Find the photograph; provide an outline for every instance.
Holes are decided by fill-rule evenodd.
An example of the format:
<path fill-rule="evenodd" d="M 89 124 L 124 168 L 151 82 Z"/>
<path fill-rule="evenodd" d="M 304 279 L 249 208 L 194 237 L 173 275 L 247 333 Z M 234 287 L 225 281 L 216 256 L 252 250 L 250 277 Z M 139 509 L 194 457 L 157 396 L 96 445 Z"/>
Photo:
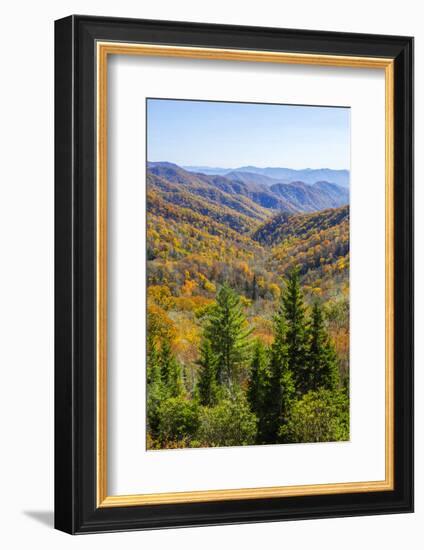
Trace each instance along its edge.
<path fill-rule="evenodd" d="M 402 9 L 393 20 L 370 8 L 364 24 L 363 10 L 350 9 L 349 20 L 332 9 L 315 14 L 299 8 L 299 17 L 290 19 L 292 8 L 257 10 L 249 22 L 228 2 L 221 18 L 196 22 L 194 12 L 174 7 L 153 20 L 147 14 L 85 15 L 65 14 L 55 20 L 54 66 L 54 338 L 54 529 L 70 534 L 113 533 L 116 538 L 136 531 L 186 528 L 222 526 L 293 520 L 291 541 L 299 546 L 298 523 L 306 546 L 322 539 L 329 550 L 328 529 L 320 519 L 359 517 L 372 528 L 371 516 L 414 512 L 414 217 L 413 202 L 414 40 L 415 20 L 402 26 Z M 8 265 L 22 259 L 22 270 L 11 269 L 21 291 L 34 252 L 38 258 L 40 237 L 27 247 L 42 222 L 52 226 L 33 200 L 22 200 L 21 186 L 12 185 L 22 168 L 30 174 L 37 162 L 13 162 L 8 188 L 20 190 L 18 203 L 36 219 L 29 232 L 23 224 L 21 241 Z M 412 534 L 420 525 L 411 517 L 384 531 L 390 547 L 402 547 L 406 521 Z M 20 333 L 10 352 L 29 348 L 28 373 L 40 375 L 33 362 L 34 345 Z M 28 104 L 41 121 L 33 127 L 49 131 L 42 105 L 51 106 L 48 94 Z M 30 194 L 53 213 L 50 202 L 32 176 L 25 178 Z M 26 81 L 40 65 L 19 62 L 12 73 Z M 19 328 L 30 311 L 53 312 L 43 303 L 19 316 Z M 39 387 L 25 382 L 20 369 L 12 369 L 39 400 Z M 32 144 L 43 159 L 46 139 L 32 139 Z M 346 519 L 333 538 L 337 545 L 346 537 Z M 360 548 L 359 530 L 351 529 L 348 541 Z M 15 313 L 17 293 L 5 285 Z M 14 224 L 25 218 L 9 208 Z M 13 527 L 17 532 L 29 533 L 21 521 Z M 248 540 L 257 548 L 264 536 Z M 42 385 L 53 390 L 51 375 Z M 8 138 L 28 135 L 16 130 Z M 209 536 L 211 548 L 221 544 Z M 50 466 L 44 457 L 38 469 Z M 31 329 L 45 326 L 31 321 Z M 28 506 L 27 517 L 37 516 Z"/>
<path fill-rule="evenodd" d="M 181 99 L 146 98 L 146 290 L 147 318 L 146 341 L 146 369 L 146 449 L 151 450 L 342 442 L 350 441 L 349 349 L 350 171 L 351 142 L 350 107 L 343 106 L 298 105 Z"/>

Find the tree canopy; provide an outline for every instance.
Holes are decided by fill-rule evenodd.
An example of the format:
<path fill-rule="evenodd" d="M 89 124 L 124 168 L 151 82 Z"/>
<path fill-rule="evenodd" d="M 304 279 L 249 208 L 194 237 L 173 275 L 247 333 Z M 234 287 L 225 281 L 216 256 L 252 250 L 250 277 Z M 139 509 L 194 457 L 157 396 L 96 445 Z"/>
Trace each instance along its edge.
<path fill-rule="evenodd" d="M 149 448 L 164 448 L 241 445 L 345 440 L 349 439 L 349 399 L 346 385 L 341 380 L 338 356 L 329 329 L 333 313 L 326 318 L 325 311 L 317 298 L 310 306 L 305 301 L 300 282 L 298 269 L 293 269 L 277 295 L 278 299 L 272 323 L 272 339 L 269 345 L 255 335 L 244 313 L 248 303 L 227 284 L 223 284 L 216 292 L 215 300 L 200 308 L 197 314 L 202 330 L 197 359 L 191 364 L 183 364 L 176 358 L 179 342 L 166 330 L 158 330 L 158 314 L 153 317 L 153 332 L 149 334 L 147 350 L 147 411 Z M 166 306 L 171 299 L 168 293 L 155 290 L 154 298 Z"/>

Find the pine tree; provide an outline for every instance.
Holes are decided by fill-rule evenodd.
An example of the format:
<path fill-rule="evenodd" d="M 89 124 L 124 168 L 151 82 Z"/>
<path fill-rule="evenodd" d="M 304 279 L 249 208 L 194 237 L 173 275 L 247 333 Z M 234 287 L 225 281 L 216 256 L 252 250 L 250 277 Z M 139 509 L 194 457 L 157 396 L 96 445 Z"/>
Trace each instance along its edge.
<path fill-rule="evenodd" d="M 318 302 L 314 302 L 313 306 L 309 331 L 309 341 L 307 359 L 309 377 L 307 391 L 311 390 L 315 391 L 321 388 L 331 390 L 338 388 L 339 376 L 335 349 L 325 328 L 322 310 Z"/>
<path fill-rule="evenodd" d="M 296 267 L 289 275 L 286 290 L 283 295 L 283 302 L 287 324 L 286 340 L 287 344 L 287 350 L 288 368 L 292 373 L 297 393 L 302 395 L 307 389 L 307 376 L 306 354 L 307 348 L 305 311 L 305 307 L 302 292 L 300 286 L 299 271 Z"/>
<path fill-rule="evenodd" d="M 247 396 L 252 412 L 258 415 L 261 415 L 263 411 L 265 389 L 269 378 L 266 350 L 263 344 L 259 339 L 255 343 L 251 365 L 251 369 L 248 388 L 247 392 Z"/>
<path fill-rule="evenodd" d="M 171 363 L 173 359 L 173 356 L 170 343 L 168 339 L 164 338 L 161 342 L 159 357 L 158 361 L 159 361 L 161 376 L 162 381 L 165 387 L 168 385 L 169 379 L 169 374 Z"/>
<path fill-rule="evenodd" d="M 184 394 L 184 389 L 185 391 L 183 380 L 182 367 L 180 363 L 174 358 L 173 359 L 170 366 L 169 377 L 168 390 L 171 397 L 178 397 Z"/>
<path fill-rule="evenodd" d="M 288 352 L 286 340 L 287 336 L 287 329 L 283 302 L 281 302 L 280 307 L 274 320 L 274 341 L 271 347 L 269 371 L 269 378 L 264 390 L 264 399 L 262 410 L 259 414 L 258 433 L 258 443 L 276 443 L 282 425 L 286 423 L 289 417 L 291 407 L 294 395 L 294 386 L 292 374 L 289 368 L 288 357 Z"/>
<path fill-rule="evenodd" d="M 200 358 L 198 362 L 200 369 L 199 377 L 197 386 L 197 390 L 200 403 L 205 406 L 214 406 L 218 400 L 218 386 L 216 376 L 216 359 L 213 354 L 211 344 L 208 339 L 203 339 L 200 349 Z"/>
<path fill-rule="evenodd" d="M 216 302 L 209 312 L 205 328 L 204 335 L 210 342 L 212 351 L 217 361 L 217 381 L 231 388 L 234 383 L 240 383 L 244 368 L 249 360 L 250 350 L 250 343 L 249 338 L 251 331 L 248 327 L 239 296 L 225 283 L 217 293 Z"/>
<path fill-rule="evenodd" d="M 252 286 L 252 301 L 256 301 L 257 299 L 257 281 L 256 274 L 253 275 Z"/>
<path fill-rule="evenodd" d="M 159 357 L 159 362 L 162 382 L 166 393 L 168 397 L 176 397 L 181 396 L 184 390 L 181 365 L 176 359 L 172 351 L 170 343 L 168 339 L 163 339 L 161 343 L 161 349 Z"/>
<path fill-rule="evenodd" d="M 244 285 L 244 293 L 246 297 L 250 297 L 251 294 L 249 281 L 250 280 L 246 279 Z"/>
<path fill-rule="evenodd" d="M 157 383 L 161 381 L 161 374 L 159 360 L 159 355 L 156 344 L 155 339 L 149 335 L 147 339 L 147 370 L 146 368 L 147 382 L 148 386 Z"/>
<path fill-rule="evenodd" d="M 155 340 L 150 335 L 147 340 L 147 368 L 146 372 L 147 380 L 147 428 L 152 438 L 158 437 L 159 421 L 159 407 L 161 402 L 164 397 L 164 388 L 161 375 L 160 364 L 160 359 Z"/>

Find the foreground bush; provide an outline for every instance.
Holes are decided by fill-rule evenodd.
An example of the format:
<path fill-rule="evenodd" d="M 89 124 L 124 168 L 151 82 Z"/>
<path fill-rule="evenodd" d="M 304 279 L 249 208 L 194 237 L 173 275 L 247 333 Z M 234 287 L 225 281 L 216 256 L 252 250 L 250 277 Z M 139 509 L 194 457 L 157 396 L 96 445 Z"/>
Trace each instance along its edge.
<path fill-rule="evenodd" d="M 288 422 L 280 429 L 280 437 L 282 442 L 293 443 L 342 441 L 349 441 L 349 403 L 347 395 L 341 391 L 322 390 L 308 392 L 300 399 L 294 402 Z"/>
<path fill-rule="evenodd" d="M 257 430 L 257 418 L 249 409 L 248 403 L 241 393 L 233 397 L 229 397 L 220 402 L 216 407 L 201 407 L 200 422 L 197 438 L 201 446 L 209 447 L 228 446 L 238 446 L 254 444 Z"/>
<path fill-rule="evenodd" d="M 182 397 L 172 397 L 164 400 L 160 405 L 158 411 L 159 422 L 158 423 L 158 439 L 163 442 L 164 447 L 178 447 L 175 443 L 183 441 L 187 444 L 195 435 L 199 427 L 199 409 L 196 402 L 187 400 Z"/>

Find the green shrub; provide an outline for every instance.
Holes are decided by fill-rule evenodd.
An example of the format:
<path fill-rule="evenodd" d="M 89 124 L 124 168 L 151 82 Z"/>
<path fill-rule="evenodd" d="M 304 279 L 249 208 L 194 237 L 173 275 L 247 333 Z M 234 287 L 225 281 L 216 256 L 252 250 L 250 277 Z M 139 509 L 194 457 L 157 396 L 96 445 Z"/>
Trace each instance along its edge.
<path fill-rule="evenodd" d="M 158 415 L 159 419 L 158 426 L 158 438 L 164 443 L 164 447 L 170 446 L 175 447 L 175 445 L 167 445 L 167 443 L 175 443 L 181 441 L 189 443 L 196 433 L 199 426 L 199 409 L 196 402 L 187 400 L 182 397 L 173 397 L 163 400 L 160 404 L 158 410 Z"/>
<path fill-rule="evenodd" d="M 207 447 L 230 446 L 238 446 L 254 444 L 257 430 L 257 418 L 249 409 L 246 399 L 240 393 L 235 396 L 226 398 L 214 407 L 202 407 L 200 415 L 200 424 L 197 438 L 202 446 Z"/>
<path fill-rule="evenodd" d="M 342 391 L 331 391 L 322 389 L 317 391 L 311 391 L 298 400 L 294 402 L 288 422 L 280 429 L 280 437 L 283 442 L 299 443 L 316 442 L 345 441 L 349 441 L 349 402 L 346 393 Z"/>

